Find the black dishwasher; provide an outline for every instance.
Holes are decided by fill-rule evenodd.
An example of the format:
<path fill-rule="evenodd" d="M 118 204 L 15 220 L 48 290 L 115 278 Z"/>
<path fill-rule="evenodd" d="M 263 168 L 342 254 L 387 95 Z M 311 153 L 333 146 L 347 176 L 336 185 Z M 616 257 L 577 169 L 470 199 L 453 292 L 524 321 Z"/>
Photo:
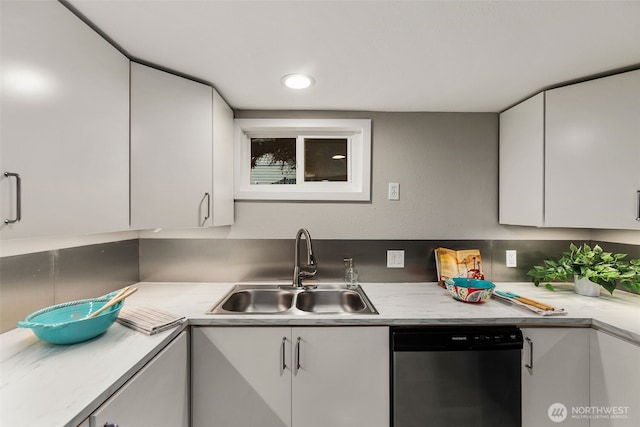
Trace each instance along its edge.
<path fill-rule="evenodd" d="M 523 340 L 521 331 L 515 326 L 462 327 L 456 326 L 395 327 L 391 329 L 392 397 L 392 427 L 468 427 L 519 427 L 521 423 L 521 355 Z"/>

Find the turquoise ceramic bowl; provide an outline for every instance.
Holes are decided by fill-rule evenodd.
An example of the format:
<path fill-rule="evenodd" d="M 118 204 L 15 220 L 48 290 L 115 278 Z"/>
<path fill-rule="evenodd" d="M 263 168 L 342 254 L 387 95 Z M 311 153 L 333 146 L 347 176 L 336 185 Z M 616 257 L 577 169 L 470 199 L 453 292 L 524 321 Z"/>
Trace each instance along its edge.
<path fill-rule="evenodd" d="M 444 281 L 446 286 L 446 287 L 454 299 L 465 302 L 474 303 L 484 302 L 491 298 L 496 285 L 491 282 L 483 280 L 467 278 L 451 278 Z"/>
<path fill-rule="evenodd" d="M 25 320 L 17 323 L 20 328 L 31 328 L 36 336 L 42 340 L 54 344 L 72 344 L 85 341 L 104 333 L 115 321 L 125 301 L 121 301 L 93 318 L 86 318 L 86 316 L 96 311 L 106 304 L 116 293 L 115 292 L 99 298 L 74 301 L 56 305 L 39 310 L 27 316 Z"/>

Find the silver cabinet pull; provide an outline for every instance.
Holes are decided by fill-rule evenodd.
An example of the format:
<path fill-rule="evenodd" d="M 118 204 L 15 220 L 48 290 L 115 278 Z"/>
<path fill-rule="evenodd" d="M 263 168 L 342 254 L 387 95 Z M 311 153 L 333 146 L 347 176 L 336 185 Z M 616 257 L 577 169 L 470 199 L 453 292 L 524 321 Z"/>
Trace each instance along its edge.
<path fill-rule="evenodd" d="M 637 214 L 636 221 L 640 221 L 640 190 L 638 190 L 637 193 Z"/>
<path fill-rule="evenodd" d="M 203 222 L 209 219 L 211 214 L 211 198 L 210 193 L 206 192 L 205 195 L 205 196 L 207 199 L 207 213 L 205 217 Z"/>
<path fill-rule="evenodd" d="M 296 353 L 295 370 L 294 374 L 297 374 L 301 367 L 300 352 L 301 342 L 301 338 L 299 337 L 297 338 L 296 347 Z"/>
<path fill-rule="evenodd" d="M 532 373 L 533 369 L 533 342 L 529 337 L 525 337 L 525 339 L 529 347 L 529 362 L 525 363 L 525 367 Z"/>
<path fill-rule="evenodd" d="M 118 424 L 116 423 L 106 422 L 103 427 L 118 427 Z"/>
<path fill-rule="evenodd" d="M 287 367 L 286 364 L 286 344 L 287 338 L 283 337 L 281 344 L 281 374 L 285 371 Z"/>
<path fill-rule="evenodd" d="M 21 219 L 21 178 L 19 174 L 10 172 L 4 172 L 4 176 L 8 178 L 13 177 L 16 179 L 16 215 L 14 219 L 5 219 L 4 222 L 6 224 L 11 224 L 19 222 Z"/>

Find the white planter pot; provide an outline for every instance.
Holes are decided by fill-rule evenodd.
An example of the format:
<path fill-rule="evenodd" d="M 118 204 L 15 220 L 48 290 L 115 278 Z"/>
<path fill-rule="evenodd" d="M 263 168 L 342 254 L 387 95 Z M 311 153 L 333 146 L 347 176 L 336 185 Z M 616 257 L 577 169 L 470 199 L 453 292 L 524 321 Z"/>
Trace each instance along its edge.
<path fill-rule="evenodd" d="M 586 278 L 579 279 L 577 275 L 574 276 L 575 288 L 575 292 L 580 295 L 594 297 L 600 296 L 600 285 L 594 282 L 593 282 Z"/>

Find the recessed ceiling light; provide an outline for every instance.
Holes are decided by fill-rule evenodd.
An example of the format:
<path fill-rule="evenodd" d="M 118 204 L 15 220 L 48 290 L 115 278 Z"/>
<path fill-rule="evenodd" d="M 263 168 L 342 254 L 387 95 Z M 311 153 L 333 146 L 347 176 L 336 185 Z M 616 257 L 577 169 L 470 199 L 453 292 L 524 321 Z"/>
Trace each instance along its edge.
<path fill-rule="evenodd" d="M 314 84 L 314 79 L 310 76 L 302 74 L 290 74 L 285 76 L 281 79 L 282 83 L 287 87 L 293 89 L 304 89 Z"/>

